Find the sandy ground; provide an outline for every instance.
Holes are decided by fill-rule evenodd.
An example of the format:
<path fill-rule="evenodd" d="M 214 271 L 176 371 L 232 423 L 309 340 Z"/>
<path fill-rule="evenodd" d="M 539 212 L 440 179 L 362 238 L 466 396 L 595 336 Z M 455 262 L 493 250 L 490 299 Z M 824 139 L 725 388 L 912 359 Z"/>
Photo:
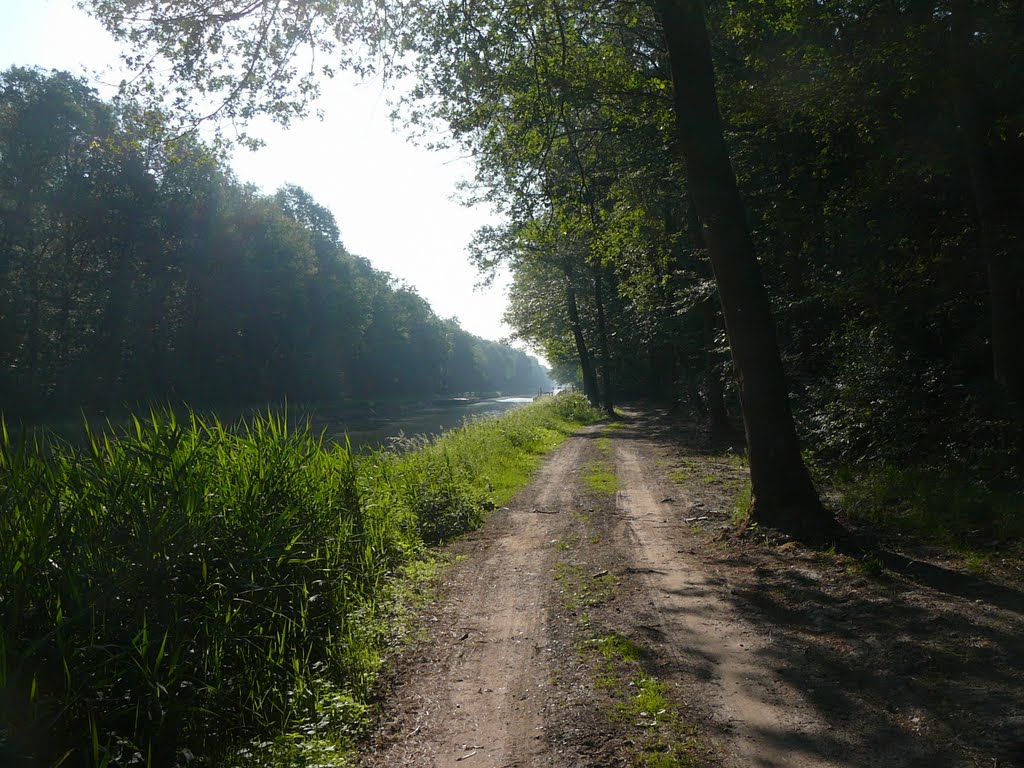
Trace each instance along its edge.
<path fill-rule="evenodd" d="M 1004 569 L 999 578 L 973 576 L 950 563 L 888 551 L 879 554 L 889 568 L 865 570 L 854 556 L 818 552 L 758 534 L 737 539 L 727 524 L 744 470 L 726 454 L 711 450 L 700 431 L 658 412 L 630 410 L 621 425 L 589 427 L 549 457 L 535 479 L 508 507 L 496 511 L 483 528 L 453 545 L 440 600 L 419 617 L 429 639 L 413 644 L 396 657 L 381 693 L 378 726 L 361 759 L 366 767 L 697 766 L 826 768 L 836 766 L 1024 766 L 1024 601 L 1019 570 Z M 641 678 L 660 681 L 672 713 L 624 714 Z M 640 658 L 611 666 L 591 649 L 610 636 L 627 639 Z M 583 479 L 598 466 L 615 472 L 617 490 L 596 491 Z"/>

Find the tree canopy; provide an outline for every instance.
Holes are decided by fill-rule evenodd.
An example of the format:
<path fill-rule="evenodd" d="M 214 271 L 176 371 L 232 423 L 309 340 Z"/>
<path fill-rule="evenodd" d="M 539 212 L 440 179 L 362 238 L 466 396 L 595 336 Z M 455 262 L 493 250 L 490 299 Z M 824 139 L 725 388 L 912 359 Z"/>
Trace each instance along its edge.
<path fill-rule="evenodd" d="M 201 144 L 186 139 L 169 146 L 138 132 L 131 111 L 102 102 L 84 82 L 66 74 L 15 68 L 0 75 L 0 400 L 8 417 L 47 418 L 156 400 L 184 401 L 194 406 L 353 398 L 423 397 L 470 392 L 534 393 L 548 384 L 543 368 L 523 352 L 470 335 L 454 321 L 439 318 L 416 292 L 344 249 L 335 217 L 302 189 L 288 185 L 270 196 L 237 181 Z"/>
<path fill-rule="evenodd" d="M 132 45 L 137 64 L 162 56 L 173 63 L 171 89 L 229 103 L 226 113 L 243 118 L 262 108 L 285 118 L 315 92 L 304 65 L 315 54 L 360 70 L 379 68 L 416 77 L 398 112 L 407 125 L 440 127 L 477 158 L 477 191 L 506 211 L 507 229 L 481 233 L 475 258 L 485 268 L 508 263 L 517 279 L 509 316 L 520 335 L 542 346 L 560 370 L 577 373 L 591 398 L 609 408 L 617 397 L 656 392 L 703 406 L 718 426 L 740 404 L 754 480 L 754 518 L 797 531 L 828 527 L 800 458 L 794 418 L 806 443 L 835 460 L 995 461 L 997 476 L 1019 462 L 1024 384 L 1024 261 L 1021 250 L 1024 203 L 1017 179 L 1024 159 L 1020 8 L 997 0 L 907 0 L 886 5 L 864 0 L 815 5 L 791 0 L 715 3 L 555 0 L 502 2 L 236 3 L 132 3 L 94 0 L 83 4 Z"/>

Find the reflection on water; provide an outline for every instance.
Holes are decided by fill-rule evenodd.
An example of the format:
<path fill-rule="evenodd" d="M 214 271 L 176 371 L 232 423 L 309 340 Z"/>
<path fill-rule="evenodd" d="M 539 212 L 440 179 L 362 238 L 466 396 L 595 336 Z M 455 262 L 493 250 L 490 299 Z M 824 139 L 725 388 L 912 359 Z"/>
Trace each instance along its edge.
<path fill-rule="evenodd" d="M 532 397 L 511 396 L 463 403 L 430 406 L 399 414 L 379 414 L 371 412 L 354 416 L 350 414 L 334 416 L 320 409 L 308 415 L 316 432 L 324 430 L 327 437 L 342 443 L 347 433 L 353 449 L 370 448 L 384 444 L 389 438 L 401 435 L 409 436 L 422 434 L 435 435 L 462 425 L 465 420 L 497 416 L 532 402 Z"/>
<path fill-rule="evenodd" d="M 374 448 L 397 436 L 436 435 L 460 425 L 466 420 L 500 415 L 533 401 L 531 397 L 511 396 L 482 400 L 453 400 L 426 406 L 400 406 L 388 403 L 355 411 L 350 404 L 318 404 L 314 406 L 290 406 L 286 412 L 292 428 L 309 421 L 315 434 L 323 433 L 327 439 L 343 443 L 347 434 L 353 449 Z M 83 446 L 85 438 L 81 420 L 27 427 L 30 433 L 44 433 L 76 446 Z M 256 413 L 267 414 L 267 408 L 247 408 L 243 409 L 219 409 L 198 413 L 203 418 L 215 417 L 230 427 L 250 419 Z M 123 415 L 110 419 L 100 416 L 88 419 L 94 428 L 112 430 L 115 434 L 130 430 L 130 417 Z M 178 414 L 179 419 L 187 419 L 187 409 L 181 408 Z M 271 406 L 270 410 L 276 413 L 285 412 L 283 408 Z M 16 425 L 12 431 L 17 434 Z"/>

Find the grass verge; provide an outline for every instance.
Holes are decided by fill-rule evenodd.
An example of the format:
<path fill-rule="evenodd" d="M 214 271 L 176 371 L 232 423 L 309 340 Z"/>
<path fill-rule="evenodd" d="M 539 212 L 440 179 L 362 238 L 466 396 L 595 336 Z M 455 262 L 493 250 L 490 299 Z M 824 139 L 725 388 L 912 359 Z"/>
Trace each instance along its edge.
<path fill-rule="evenodd" d="M 361 456 L 268 414 L 230 431 L 216 421 L 156 411 L 115 436 L 87 430 L 83 448 L 0 434 L 0 761 L 4 766 L 233 765 L 343 765 L 345 751 L 365 722 L 366 701 L 394 624 L 396 596 L 428 566 L 417 566 L 429 548 L 474 527 L 527 480 L 542 455 L 596 415 L 579 396 L 552 397 L 499 418 L 470 423 L 441 437 Z"/>

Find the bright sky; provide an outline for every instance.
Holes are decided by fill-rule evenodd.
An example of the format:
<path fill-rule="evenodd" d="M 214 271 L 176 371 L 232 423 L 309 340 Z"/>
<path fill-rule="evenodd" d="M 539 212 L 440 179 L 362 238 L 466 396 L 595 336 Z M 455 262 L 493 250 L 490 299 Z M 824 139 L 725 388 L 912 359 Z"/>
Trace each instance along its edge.
<path fill-rule="evenodd" d="M 492 219 L 490 210 L 467 208 L 451 200 L 459 180 L 472 177 L 472 166 L 452 152 L 442 154 L 415 147 L 394 133 L 381 84 L 362 84 L 342 76 L 324 85 L 324 95 L 319 105 L 325 114 L 323 122 L 313 118 L 286 130 L 260 122 L 251 132 L 265 140 L 267 146 L 254 153 L 240 149 L 232 163 L 241 180 L 254 182 L 270 193 L 285 182 L 300 185 L 335 214 L 347 250 L 369 259 L 377 267 L 414 286 L 441 317 L 457 316 L 465 329 L 484 338 L 499 339 L 511 332 L 500 320 L 505 307 L 505 282 L 484 292 L 473 290 L 478 277 L 466 258 L 466 247 L 476 229 Z M 117 64 L 117 47 L 100 25 L 75 8 L 72 0 L 0 0 L 0 70 L 13 65 L 65 69 L 84 76 Z M 106 81 L 117 83 L 121 79 L 111 74 Z"/>

